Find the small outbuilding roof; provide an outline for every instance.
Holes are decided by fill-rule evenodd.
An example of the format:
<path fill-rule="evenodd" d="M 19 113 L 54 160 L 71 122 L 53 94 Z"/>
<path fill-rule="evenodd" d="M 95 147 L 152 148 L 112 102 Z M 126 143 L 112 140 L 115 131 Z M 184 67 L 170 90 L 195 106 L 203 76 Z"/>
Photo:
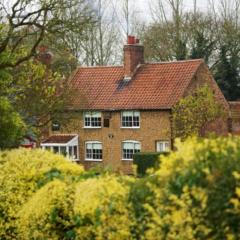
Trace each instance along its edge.
<path fill-rule="evenodd" d="M 40 144 L 44 144 L 44 145 L 57 143 L 58 144 L 66 144 L 73 140 L 73 139 L 77 137 L 77 135 L 75 134 L 55 134 L 57 135 L 53 135 L 49 137 Z"/>

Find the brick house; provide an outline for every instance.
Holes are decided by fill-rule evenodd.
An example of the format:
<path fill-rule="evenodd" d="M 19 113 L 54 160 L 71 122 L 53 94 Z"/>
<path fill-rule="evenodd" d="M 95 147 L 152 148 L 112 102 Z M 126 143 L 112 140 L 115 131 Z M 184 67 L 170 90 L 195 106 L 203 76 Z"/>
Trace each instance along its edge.
<path fill-rule="evenodd" d="M 131 172 L 133 154 L 140 151 L 146 152 L 163 151 L 168 151 L 172 146 L 171 111 L 172 107 L 182 98 L 190 94 L 198 87 L 207 84 L 214 92 L 219 101 L 228 109 L 228 104 L 212 76 L 206 64 L 200 59 L 196 60 L 152 63 L 145 63 L 144 58 L 144 48 L 135 37 L 129 37 L 128 42 L 124 47 L 124 66 L 113 66 L 79 67 L 73 75 L 71 81 L 73 87 L 77 93 L 74 99 L 71 111 L 72 117 L 67 126 L 61 126 L 57 123 L 54 123 L 50 138 L 42 143 L 42 147 L 47 148 L 51 148 L 56 152 L 61 152 L 80 162 L 87 168 L 97 165 L 110 166 L 115 170 L 120 170 L 126 173 Z M 222 135 L 228 133 L 228 126 L 227 121 L 222 121 L 216 126 Z"/>

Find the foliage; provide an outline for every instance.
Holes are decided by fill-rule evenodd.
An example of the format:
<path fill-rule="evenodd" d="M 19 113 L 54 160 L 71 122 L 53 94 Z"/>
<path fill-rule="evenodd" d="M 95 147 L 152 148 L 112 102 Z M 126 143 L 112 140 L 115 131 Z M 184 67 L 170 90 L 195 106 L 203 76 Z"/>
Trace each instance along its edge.
<path fill-rule="evenodd" d="M 1 239 L 96 239 L 100 240 L 109 239 L 129 240 L 176 239 L 240 239 L 240 164 L 239 160 L 240 152 L 240 137 L 230 137 L 206 139 L 189 138 L 184 142 L 177 141 L 176 146 L 177 150 L 166 156 L 162 156 L 159 169 L 144 178 L 132 178 L 125 176 L 118 176 L 111 174 L 84 176 L 82 169 L 75 165 L 67 162 L 64 158 L 42 151 L 17 150 L 9 152 L 2 152 L 0 156 L 0 194 L 1 198 L 0 205 L 1 218 L 0 223 Z"/>
<path fill-rule="evenodd" d="M 187 137 L 195 135 L 197 136 L 201 135 L 201 131 L 205 125 L 224 116 L 225 112 L 223 106 L 219 103 L 217 101 L 213 93 L 207 86 L 203 86 L 195 91 L 194 94 L 188 96 L 180 100 L 173 108 L 172 113 L 173 131 L 174 137 L 180 137 L 185 140 Z"/>
<path fill-rule="evenodd" d="M 56 0 L 48 1 L 18 0 L 14 0 L 9 5 L 8 1 L 2 1 L 0 11 L 0 25 L 1 29 L 0 48 L 0 55 L 7 55 L 5 62 L 0 62 L 0 69 L 5 69 L 11 67 L 15 67 L 24 62 L 32 58 L 36 53 L 36 51 L 41 42 L 49 36 L 54 35 L 62 36 L 66 31 L 73 32 L 79 32 L 80 26 L 88 24 L 91 19 L 91 15 L 89 13 L 88 6 L 84 0 L 76 0 L 68 1 L 64 0 L 60 1 Z M 75 9 L 75 15 L 70 14 L 72 9 Z"/>
<path fill-rule="evenodd" d="M 75 165 L 69 162 L 63 157 L 59 155 L 55 155 L 46 151 L 40 150 L 34 150 L 18 149 L 20 150 L 4 151 L 0 153 L 0 199 L 1 197 L 0 206 L 0 239 L 16 239 L 16 227 L 17 215 L 22 206 L 37 190 L 55 179 L 59 179 L 59 181 L 64 181 L 68 182 L 75 181 L 83 171 L 81 167 Z"/>
<path fill-rule="evenodd" d="M 219 61 L 216 65 L 214 69 L 214 76 L 221 89 L 228 100 L 235 100 L 239 98 L 240 94 L 240 81 L 239 70 L 240 58 L 237 53 L 233 50 L 234 52 L 229 51 L 227 46 L 222 46 L 219 55 Z"/>
<path fill-rule="evenodd" d="M 164 155 L 167 153 L 163 153 L 151 152 L 153 153 L 147 152 L 140 152 L 142 153 L 138 153 L 134 154 L 133 161 L 133 165 L 134 163 L 137 167 L 137 175 L 140 176 L 144 176 L 150 168 L 154 168 L 155 169 L 159 168 L 159 159 L 160 155 Z"/>
<path fill-rule="evenodd" d="M 35 60 L 30 60 L 27 62 L 23 63 L 20 67 L 16 68 L 14 76 L 15 89 L 15 93 L 14 100 L 15 104 L 19 106 L 18 110 L 24 118 L 25 121 L 30 127 L 34 127 L 38 129 L 45 125 L 52 119 L 56 118 L 63 109 L 68 107 L 73 95 L 73 91 L 69 87 L 69 82 L 58 73 L 54 72 L 45 65 Z M 28 104 L 31 102 L 31 105 Z"/>
<path fill-rule="evenodd" d="M 32 237 L 35 239 L 95 239 L 129 239 L 131 222 L 128 216 L 127 203 L 126 198 L 128 190 L 115 176 L 103 176 L 98 178 L 89 179 L 68 186 L 64 183 L 56 180 L 46 185 L 35 194 L 24 205 L 19 213 L 20 219 L 18 224 L 20 235 L 22 239 L 29 239 Z"/>
<path fill-rule="evenodd" d="M 177 151 L 162 159 L 160 168 L 156 173 L 156 180 L 147 185 L 154 194 L 151 204 L 148 203 L 144 205 L 147 210 L 150 217 L 147 218 L 147 231 L 142 239 L 239 239 L 239 224 L 240 216 L 237 209 L 239 202 L 238 187 L 239 189 L 239 175 L 240 167 L 239 160 L 240 138 L 228 137 L 230 138 L 224 138 L 197 140 L 196 138 L 189 139 L 183 143 L 177 142 Z"/>
<path fill-rule="evenodd" d="M 25 132 L 25 124 L 18 113 L 16 112 L 6 97 L 0 97 L 0 130 L 0 149 L 8 148 L 16 146 L 18 144 Z"/>

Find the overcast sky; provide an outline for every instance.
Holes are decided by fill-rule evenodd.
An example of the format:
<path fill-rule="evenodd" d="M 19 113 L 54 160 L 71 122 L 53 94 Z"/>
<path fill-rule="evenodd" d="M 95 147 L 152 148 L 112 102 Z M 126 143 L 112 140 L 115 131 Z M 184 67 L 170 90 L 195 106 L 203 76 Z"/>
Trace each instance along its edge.
<path fill-rule="evenodd" d="M 150 19 L 150 15 L 149 4 L 150 3 L 154 2 L 156 0 L 133 0 L 135 5 L 139 7 L 139 13 L 141 16 L 142 17 L 148 20 Z M 208 7 L 208 0 L 197 0 L 197 8 L 202 11 L 207 11 Z M 192 3 L 195 1 L 191 0 L 183 0 L 184 9 L 193 9 L 194 4 Z M 216 3 L 220 1 L 218 0 L 213 0 L 217 2 Z"/>

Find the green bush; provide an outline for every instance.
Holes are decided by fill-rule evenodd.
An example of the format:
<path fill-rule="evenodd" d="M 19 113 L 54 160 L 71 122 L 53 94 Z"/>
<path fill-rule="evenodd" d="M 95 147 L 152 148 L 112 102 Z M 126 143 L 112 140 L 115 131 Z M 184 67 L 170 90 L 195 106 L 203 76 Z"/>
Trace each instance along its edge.
<path fill-rule="evenodd" d="M 168 153 L 150 152 L 141 152 L 134 154 L 133 161 L 133 165 L 134 163 L 137 167 L 137 175 L 141 177 L 142 176 L 146 175 L 147 171 L 147 170 L 151 168 L 156 169 L 159 167 L 160 157 L 162 155 L 167 155 Z"/>

